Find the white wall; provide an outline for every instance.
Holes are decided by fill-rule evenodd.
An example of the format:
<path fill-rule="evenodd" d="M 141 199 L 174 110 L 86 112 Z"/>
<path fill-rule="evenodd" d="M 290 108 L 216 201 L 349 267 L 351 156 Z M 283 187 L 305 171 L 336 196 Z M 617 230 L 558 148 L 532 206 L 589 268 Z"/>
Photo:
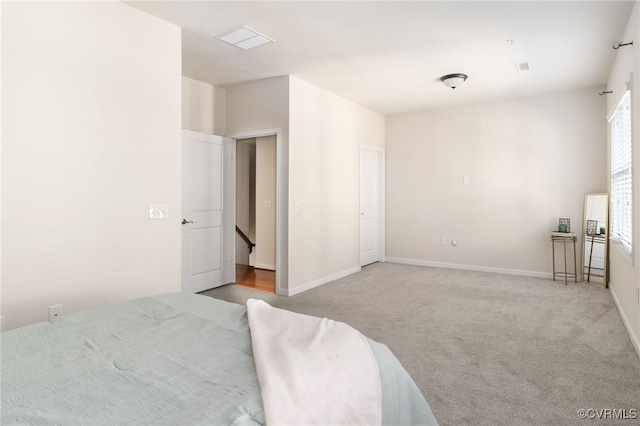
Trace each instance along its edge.
<path fill-rule="evenodd" d="M 359 270 L 359 152 L 361 144 L 384 148 L 385 120 L 383 116 L 294 77 L 290 77 L 289 185 L 289 295 L 297 293 Z"/>
<path fill-rule="evenodd" d="M 276 278 L 277 282 L 277 291 L 282 294 L 287 294 L 288 290 L 288 195 L 288 181 L 289 177 L 288 160 L 289 128 L 289 76 L 285 76 L 251 82 L 226 89 L 227 119 L 227 134 L 231 136 L 250 133 L 259 132 L 265 130 L 272 130 L 279 131 L 280 143 L 280 151 L 279 155 L 281 172 L 279 186 L 280 196 L 279 215 L 281 223 L 280 236 L 277 249 L 280 255 Z"/>
<path fill-rule="evenodd" d="M 222 88 L 182 76 L 182 128 L 203 133 L 219 135 L 226 135 L 226 90 Z"/>
<path fill-rule="evenodd" d="M 256 150 L 255 173 L 255 261 L 254 267 L 271 270 L 276 270 L 276 144 L 276 140 L 274 136 L 256 138 L 255 152 Z"/>
<path fill-rule="evenodd" d="M 279 290 L 281 294 L 292 295 L 359 270 L 359 145 L 363 144 L 384 148 L 384 117 L 324 90 L 291 76 L 253 82 L 227 89 L 227 128 L 229 135 L 276 128 L 281 129 L 282 165 L 280 188 L 282 201 L 280 214 L 282 238 L 279 249 L 281 256 L 277 276 L 282 285 Z M 296 212 L 294 199 L 300 207 Z"/>
<path fill-rule="evenodd" d="M 632 106 L 633 110 L 633 142 L 634 162 L 635 166 L 633 170 L 634 194 L 634 210 L 633 235 L 635 252 L 631 258 L 622 252 L 616 242 L 611 242 L 610 249 L 610 290 L 637 351 L 640 355 L 640 305 L 638 301 L 638 287 L 640 287 L 640 195 L 640 166 L 640 132 L 640 4 L 636 2 L 622 41 L 627 42 L 633 40 L 635 45 L 620 48 L 616 53 L 616 59 L 609 78 L 607 88 L 613 91 L 612 95 L 607 95 L 607 113 L 611 113 L 616 107 L 626 89 L 626 83 L 630 78 L 630 74 L 633 73 Z"/>
<path fill-rule="evenodd" d="M 48 319 L 48 305 L 62 304 L 64 313 L 156 293 L 180 291 L 180 219 L 181 29 L 119 2 L 2 2 L 2 312 L 8 329 Z M 148 204 L 168 204 L 170 220 L 148 220 Z"/>
<path fill-rule="evenodd" d="M 226 89 L 226 100 L 227 110 L 226 114 L 227 126 L 227 134 L 233 134 L 268 129 L 281 128 L 283 133 L 283 139 L 287 140 L 287 132 L 289 120 L 289 76 L 284 76 L 250 82 Z"/>
<path fill-rule="evenodd" d="M 606 192 L 606 151 L 605 100 L 597 94 L 602 87 L 501 101 L 431 109 L 427 111 L 387 117 L 386 184 L 386 252 L 388 260 L 438 266 L 468 267 L 472 269 L 550 277 L 552 268 L 550 231 L 557 229 L 559 217 L 570 217 L 573 231 L 582 227 L 584 192 Z M 441 237 L 446 237 L 448 245 L 441 246 Z M 469 177 L 469 185 L 464 185 L 464 177 Z M 450 245 L 451 239 L 457 240 L 457 246 Z"/>

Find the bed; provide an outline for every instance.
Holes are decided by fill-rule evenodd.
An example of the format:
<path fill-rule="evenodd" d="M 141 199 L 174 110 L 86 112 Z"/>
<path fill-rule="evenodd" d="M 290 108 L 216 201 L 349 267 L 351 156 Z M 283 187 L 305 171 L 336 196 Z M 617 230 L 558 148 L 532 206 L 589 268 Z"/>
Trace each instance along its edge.
<path fill-rule="evenodd" d="M 432 425 L 438 424 L 427 403 L 410 377 L 387 347 L 363 336 L 343 323 L 298 314 L 274 308 L 261 301 L 250 301 L 244 306 L 200 295 L 177 293 L 147 297 L 73 314 L 51 323 L 41 323 L 2 333 L 1 348 L 1 416 L 2 424 L 201 425 L 351 424 Z"/>

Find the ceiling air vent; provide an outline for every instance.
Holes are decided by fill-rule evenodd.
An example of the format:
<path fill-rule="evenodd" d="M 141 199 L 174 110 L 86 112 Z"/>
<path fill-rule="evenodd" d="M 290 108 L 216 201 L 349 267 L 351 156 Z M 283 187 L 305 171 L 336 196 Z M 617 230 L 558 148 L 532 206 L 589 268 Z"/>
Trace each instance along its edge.
<path fill-rule="evenodd" d="M 523 62 L 521 63 L 517 63 L 516 65 L 516 69 L 519 71 L 528 71 L 530 68 L 530 66 L 528 62 Z"/>
<path fill-rule="evenodd" d="M 239 48 L 245 50 L 257 47 L 261 45 L 273 42 L 274 40 L 246 26 L 242 26 L 242 27 L 226 32 L 217 36 L 216 38 L 222 41 Z"/>

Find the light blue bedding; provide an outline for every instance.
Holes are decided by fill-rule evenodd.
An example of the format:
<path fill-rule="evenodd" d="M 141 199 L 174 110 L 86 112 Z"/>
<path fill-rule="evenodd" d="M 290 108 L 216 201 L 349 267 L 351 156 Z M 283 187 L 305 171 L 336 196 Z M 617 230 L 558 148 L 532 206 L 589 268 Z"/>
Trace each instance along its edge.
<path fill-rule="evenodd" d="M 53 323 L 42 323 L 3 333 L 1 340 L 1 424 L 114 425 L 118 424 L 153 425 L 246 425 L 265 424 L 260 391 L 253 359 L 245 307 L 204 296 L 177 293 L 138 299 L 74 314 Z M 385 345 L 370 342 L 380 367 L 383 390 L 383 422 L 390 425 L 413 424 L 437 424 L 426 402 L 409 376 Z"/>

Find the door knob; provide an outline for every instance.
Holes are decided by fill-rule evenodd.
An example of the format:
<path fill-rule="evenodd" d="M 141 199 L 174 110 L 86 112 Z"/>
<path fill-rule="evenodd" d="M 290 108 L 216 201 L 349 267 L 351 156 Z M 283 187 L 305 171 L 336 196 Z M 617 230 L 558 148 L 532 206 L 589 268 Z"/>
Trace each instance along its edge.
<path fill-rule="evenodd" d="M 185 219 L 183 219 L 181 223 L 184 225 L 190 223 L 195 223 L 192 221 L 188 221 Z"/>

